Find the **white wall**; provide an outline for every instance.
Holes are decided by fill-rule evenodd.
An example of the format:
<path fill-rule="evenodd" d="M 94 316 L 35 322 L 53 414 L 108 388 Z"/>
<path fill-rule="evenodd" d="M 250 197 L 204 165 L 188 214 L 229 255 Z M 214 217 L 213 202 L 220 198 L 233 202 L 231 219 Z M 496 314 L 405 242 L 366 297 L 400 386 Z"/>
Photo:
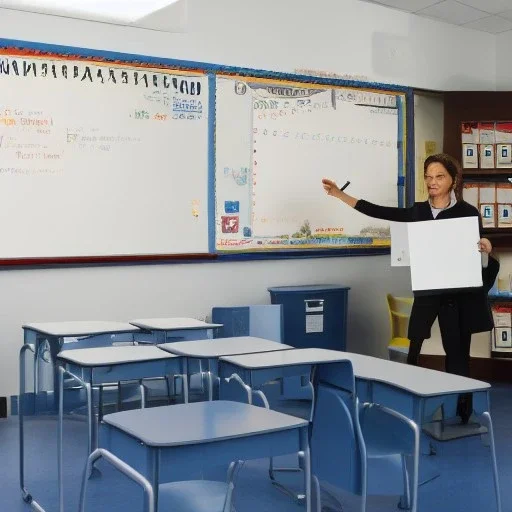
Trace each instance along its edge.
<path fill-rule="evenodd" d="M 510 60 L 510 49 L 512 46 L 512 32 L 505 32 L 496 36 L 496 50 L 495 54 L 496 60 L 496 89 L 500 91 L 512 91 L 512 70 L 510 65 L 508 64 Z"/>
<path fill-rule="evenodd" d="M 190 0 L 189 33 L 173 34 L 4 10 L 0 9 L 0 37 L 7 38 L 119 51 L 272 70 L 292 71 L 296 68 L 308 68 L 347 74 L 365 75 L 370 80 L 434 89 L 493 89 L 495 81 L 495 61 L 487 57 L 494 49 L 494 36 L 458 28 L 353 0 L 318 0 L 306 10 L 295 0 L 263 0 L 253 3 L 236 0 Z M 17 394 L 17 354 L 22 342 L 21 325 L 25 322 L 86 319 L 128 320 L 134 317 L 169 315 L 202 317 L 209 314 L 212 305 L 269 303 L 267 286 L 291 284 L 336 283 L 353 287 L 349 296 L 349 349 L 385 357 L 389 331 L 384 299 L 385 292 L 408 293 L 409 281 L 407 269 L 389 269 L 389 256 L 376 257 L 178 265 L 161 265 L 0 271 L 0 395 Z"/>
<path fill-rule="evenodd" d="M 189 0 L 188 33 L 173 34 L 4 10 L 0 10 L 0 37 L 38 41 L 210 62 L 263 69 L 286 71 L 303 68 L 366 76 L 371 80 L 405 85 L 434 90 L 493 90 L 495 86 L 496 63 L 494 58 L 495 40 L 494 35 L 449 25 L 369 3 L 352 0 L 318 0 L 304 8 L 295 0 L 260 0 L 253 2 L 234 0 Z"/>

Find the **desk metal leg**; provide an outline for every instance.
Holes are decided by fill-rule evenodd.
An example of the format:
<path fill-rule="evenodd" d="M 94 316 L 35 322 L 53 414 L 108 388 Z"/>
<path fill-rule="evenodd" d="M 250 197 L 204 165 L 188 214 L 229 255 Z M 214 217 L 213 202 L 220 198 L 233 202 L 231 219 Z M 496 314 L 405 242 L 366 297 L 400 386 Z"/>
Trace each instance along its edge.
<path fill-rule="evenodd" d="M 25 487 L 24 462 L 25 462 L 24 443 L 24 414 L 27 407 L 26 400 L 26 388 L 25 384 L 26 374 L 26 352 L 29 351 L 35 354 L 35 350 L 33 346 L 29 344 L 24 344 L 20 350 L 19 363 L 19 374 L 20 378 L 19 385 L 19 401 L 18 405 L 19 427 L 19 466 L 20 486 L 23 500 L 31 506 L 31 508 L 37 512 L 45 512 L 43 508 L 34 500 L 32 496 Z"/>
<path fill-rule="evenodd" d="M 487 428 L 488 432 L 491 455 L 494 484 L 496 498 L 497 512 L 501 512 L 502 510 L 500 493 L 499 484 L 499 480 L 497 464 L 496 457 L 494 437 L 492 421 L 488 411 L 482 413 L 481 417 L 482 421 Z"/>
<path fill-rule="evenodd" d="M 304 473 L 304 478 L 305 498 L 306 512 L 311 512 L 311 478 L 312 480 L 311 471 L 310 451 L 309 444 L 309 436 L 308 427 L 304 427 L 300 429 L 300 441 L 303 465 Z"/>
<path fill-rule="evenodd" d="M 64 406 L 63 402 L 64 390 L 64 377 L 68 375 L 84 387 L 86 391 L 87 407 L 88 441 L 88 455 L 92 453 L 93 437 L 93 410 L 91 384 L 87 383 L 75 375 L 69 372 L 62 367 L 59 367 L 59 407 L 58 430 L 58 477 L 59 511 L 64 512 L 64 500 L 63 477 L 63 424 Z"/>

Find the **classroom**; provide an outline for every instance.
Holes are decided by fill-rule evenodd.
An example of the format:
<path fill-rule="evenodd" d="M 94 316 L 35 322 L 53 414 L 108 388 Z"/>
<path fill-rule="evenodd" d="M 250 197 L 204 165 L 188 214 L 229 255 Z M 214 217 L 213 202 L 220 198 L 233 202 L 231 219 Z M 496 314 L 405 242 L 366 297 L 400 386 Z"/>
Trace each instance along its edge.
<path fill-rule="evenodd" d="M 405 510 L 428 512 L 511 510 L 512 453 L 507 442 L 512 356 L 512 70 L 507 63 L 512 37 L 512 0 L 319 0 L 309 3 L 287 0 L 148 0 L 88 2 L 2 0 L 0 4 L 0 215 L 3 221 L 0 260 L 0 412 L 0 511 L 205 512 Z M 417 366 L 408 364 L 407 326 L 414 292 L 416 304 L 440 288 L 433 281 L 465 279 L 471 264 L 493 325 L 472 329 L 470 375 L 446 371 L 440 318 L 421 347 Z M 425 160 L 444 152 L 462 164 L 450 190 L 481 215 L 480 236 L 492 245 L 488 267 L 486 249 L 454 262 L 477 227 L 464 222 L 465 244 L 446 234 L 447 252 L 437 251 L 438 264 L 426 261 L 423 225 L 439 227 L 443 222 L 395 222 L 371 218 L 350 197 L 401 210 L 432 197 Z M 461 397 L 471 395 L 473 415 L 467 425 L 459 425 Z M 411 262 L 404 262 L 401 243 L 409 243 Z M 409 233 L 409 242 L 399 242 L 398 224 Z M 334 180 L 338 187 L 327 190 L 321 179 Z M 414 269 L 422 261 L 421 287 Z M 440 219 L 456 205 L 442 206 Z M 176 429 L 157 429 L 174 422 Z"/>

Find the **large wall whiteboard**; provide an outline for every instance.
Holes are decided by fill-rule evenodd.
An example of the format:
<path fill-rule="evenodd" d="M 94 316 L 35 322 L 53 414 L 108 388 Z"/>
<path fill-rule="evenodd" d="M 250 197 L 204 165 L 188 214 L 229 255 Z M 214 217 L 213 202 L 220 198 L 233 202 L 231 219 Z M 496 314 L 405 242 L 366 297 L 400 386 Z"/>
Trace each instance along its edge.
<path fill-rule="evenodd" d="M 263 250 L 390 247 L 389 223 L 364 216 L 325 194 L 321 185 L 322 176 L 337 180 L 340 186 L 348 179 L 351 183 L 347 193 L 383 205 L 398 206 L 398 176 L 405 173 L 399 151 L 403 151 L 404 98 L 401 94 L 278 82 L 272 80 L 228 77 L 217 77 L 216 162 L 216 250 L 232 252 Z"/>
<path fill-rule="evenodd" d="M 208 221 L 209 95 L 208 78 L 204 73 L 172 71 L 161 68 L 69 58 L 59 56 L 13 55 L 4 50 L 0 55 L 0 216 L 2 220 L 0 259 L 121 255 L 159 255 L 208 252 Z"/>

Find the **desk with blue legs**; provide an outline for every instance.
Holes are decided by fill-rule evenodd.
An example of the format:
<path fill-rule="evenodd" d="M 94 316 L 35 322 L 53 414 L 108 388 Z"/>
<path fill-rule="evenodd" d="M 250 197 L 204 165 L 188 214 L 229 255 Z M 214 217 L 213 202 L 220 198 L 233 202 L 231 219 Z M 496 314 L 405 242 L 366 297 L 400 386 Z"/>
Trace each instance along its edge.
<path fill-rule="evenodd" d="M 180 466 L 186 475 L 188 466 L 229 464 L 233 461 L 257 459 L 299 452 L 304 452 L 305 469 L 304 477 L 306 512 L 311 512 L 311 476 L 308 431 L 308 422 L 298 418 L 262 408 L 236 402 L 214 401 L 120 412 L 104 416 L 102 424 L 102 446 L 144 475 L 153 486 L 155 501 L 158 495 L 158 484 L 167 482 L 166 471 L 171 466 Z"/>
<path fill-rule="evenodd" d="M 170 343 L 158 345 L 159 348 L 185 358 L 187 366 L 191 360 L 199 360 L 206 361 L 208 366 L 208 384 L 209 400 L 213 400 L 213 376 L 218 376 L 218 362 L 220 357 L 241 354 L 248 354 L 260 352 L 265 352 L 284 351 L 292 349 L 293 347 L 276 342 L 256 337 L 245 336 L 243 337 L 219 338 L 212 340 L 202 340 Z"/>
<path fill-rule="evenodd" d="M 299 364 L 310 364 L 315 361 L 333 362 L 348 359 L 352 364 L 356 382 L 357 393 L 360 403 L 367 402 L 380 404 L 400 412 L 415 422 L 419 429 L 442 404 L 448 401 L 454 403 L 459 394 L 472 393 L 475 413 L 481 416 L 482 421 L 488 428 L 497 511 L 501 512 L 501 504 L 492 421 L 490 416 L 489 383 L 436 371 L 357 354 L 321 349 L 297 349 L 288 352 L 280 353 L 245 355 L 234 357 L 225 357 L 221 359 L 221 373 L 229 376 L 236 372 L 243 377 L 243 382 L 248 385 L 252 382 L 257 388 L 267 381 L 267 377 L 275 374 L 278 365 L 288 366 L 288 371 L 303 371 Z"/>
<path fill-rule="evenodd" d="M 142 379 L 159 378 L 172 375 L 181 377 L 184 381 L 184 401 L 188 403 L 186 380 L 188 376 L 180 374 L 182 368 L 180 357 L 161 350 L 154 346 L 126 346 L 122 347 L 108 347 L 72 350 L 65 351 L 58 354 L 57 359 L 61 365 L 59 369 L 59 415 L 58 438 L 58 470 L 59 492 L 59 512 L 64 512 L 64 490 L 62 469 L 63 465 L 63 452 L 62 448 L 64 405 L 63 399 L 64 391 L 64 378 L 69 377 L 85 388 L 86 392 L 88 435 L 88 455 L 97 447 L 97 437 L 95 433 L 97 422 L 93 413 L 93 406 L 92 389 L 107 384 L 130 380 L 141 381 Z M 141 384 L 141 401 L 144 408 L 144 389 Z"/>
<path fill-rule="evenodd" d="M 20 483 L 23 499 L 37 510 L 38 504 L 33 502 L 33 498 L 25 487 L 25 421 L 24 417 L 28 414 L 35 416 L 50 413 L 54 415 L 57 413 L 58 397 L 58 378 L 56 356 L 64 347 L 66 338 L 72 338 L 74 343 L 65 344 L 73 347 L 82 346 L 99 346 L 112 345 L 115 341 L 126 342 L 133 342 L 135 333 L 140 332 L 138 328 L 128 323 L 105 321 L 65 321 L 61 322 L 31 323 L 23 325 L 24 335 L 24 344 L 20 351 L 19 363 L 20 367 L 19 406 L 18 404 L 20 445 Z M 30 379 L 33 392 L 27 392 L 26 382 L 27 356 L 28 351 L 33 354 L 33 371 Z M 42 369 L 46 370 L 41 377 Z"/>
<path fill-rule="evenodd" d="M 213 330 L 223 326 L 220 324 L 214 324 L 205 322 L 191 318 L 174 318 L 160 318 L 138 319 L 130 321 L 131 324 L 150 334 L 153 338 L 155 343 L 161 344 L 171 342 L 206 339 L 213 339 Z"/>

